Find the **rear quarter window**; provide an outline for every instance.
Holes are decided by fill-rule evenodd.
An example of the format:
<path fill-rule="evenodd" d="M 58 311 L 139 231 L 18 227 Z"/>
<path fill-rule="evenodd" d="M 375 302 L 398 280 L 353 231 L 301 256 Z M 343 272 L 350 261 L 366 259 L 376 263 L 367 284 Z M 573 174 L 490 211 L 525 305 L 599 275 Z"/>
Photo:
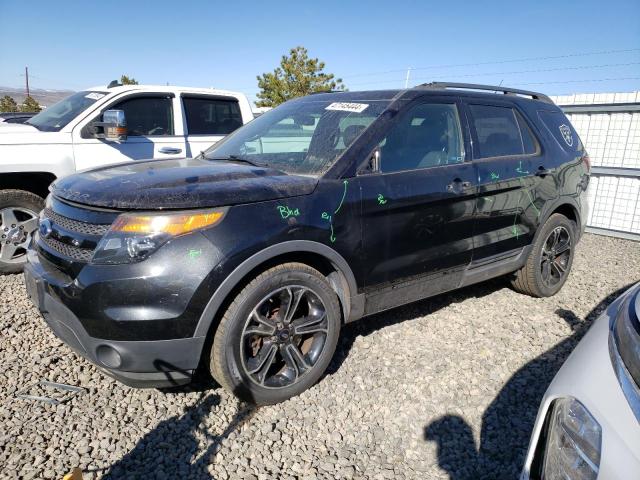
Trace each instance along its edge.
<path fill-rule="evenodd" d="M 580 152 L 584 149 L 581 141 L 575 130 L 565 115 L 559 111 L 550 111 L 542 110 L 538 112 L 538 117 L 563 149 L 568 152 Z"/>

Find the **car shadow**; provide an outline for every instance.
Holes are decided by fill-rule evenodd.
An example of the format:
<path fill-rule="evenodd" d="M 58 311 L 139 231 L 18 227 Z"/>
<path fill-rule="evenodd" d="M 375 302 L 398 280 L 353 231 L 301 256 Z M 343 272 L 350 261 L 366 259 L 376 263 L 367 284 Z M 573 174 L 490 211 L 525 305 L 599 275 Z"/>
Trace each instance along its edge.
<path fill-rule="evenodd" d="M 570 310 L 557 308 L 556 313 L 571 326 L 573 333 L 553 347 L 519 369 L 505 384 L 483 414 L 479 448 L 476 447 L 472 428 L 466 420 L 458 415 L 449 414 L 432 421 L 424 428 L 423 437 L 425 441 L 437 443 L 438 465 L 448 473 L 451 480 L 482 479 L 517 479 L 522 468 L 540 402 L 549 384 L 563 363 L 597 317 L 605 310 L 608 305 L 633 284 L 631 284 L 610 294 L 582 319 Z"/>
<path fill-rule="evenodd" d="M 153 478 L 157 479 L 186 478 L 198 480 L 214 478 L 207 468 L 213 463 L 215 456 L 221 447 L 221 443 L 253 416 L 257 408 L 251 403 L 239 403 L 237 410 L 225 428 L 217 432 L 213 432 L 208 429 L 205 421 L 215 407 L 220 405 L 221 399 L 218 394 L 202 392 L 196 402 L 184 408 L 182 413 L 160 422 L 156 427 L 141 438 L 132 450 L 115 463 L 102 471 L 103 479 L 137 478 L 142 479 Z M 200 448 L 205 443 L 207 448 Z"/>
<path fill-rule="evenodd" d="M 388 311 L 382 312 L 343 326 L 335 353 L 325 375 L 330 375 L 337 372 L 347 357 L 356 339 L 361 336 L 367 336 L 388 326 L 434 313 L 452 304 L 461 302 L 468 298 L 481 298 L 508 286 L 508 278 L 504 276 L 489 280 L 402 306 L 396 307 Z"/>

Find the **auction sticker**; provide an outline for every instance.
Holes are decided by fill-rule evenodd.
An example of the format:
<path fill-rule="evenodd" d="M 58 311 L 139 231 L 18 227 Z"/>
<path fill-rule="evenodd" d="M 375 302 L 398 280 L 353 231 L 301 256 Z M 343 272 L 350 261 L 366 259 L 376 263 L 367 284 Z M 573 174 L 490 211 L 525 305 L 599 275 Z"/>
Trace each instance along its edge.
<path fill-rule="evenodd" d="M 350 112 L 359 113 L 363 112 L 369 105 L 368 104 L 358 103 L 334 102 L 325 108 L 325 110 L 342 111 Z"/>

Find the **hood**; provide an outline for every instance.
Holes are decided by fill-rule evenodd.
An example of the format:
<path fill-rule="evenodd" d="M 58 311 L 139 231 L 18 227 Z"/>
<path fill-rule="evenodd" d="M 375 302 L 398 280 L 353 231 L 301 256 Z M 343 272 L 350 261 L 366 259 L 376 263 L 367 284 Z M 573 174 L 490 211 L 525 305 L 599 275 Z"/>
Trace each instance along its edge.
<path fill-rule="evenodd" d="M 0 122 L 0 134 L 5 133 L 27 133 L 38 132 L 38 129 L 31 125 L 26 124 L 14 123 Z"/>
<path fill-rule="evenodd" d="M 51 187 L 54 196 L 74 202 L 99 207 L 119 209 L 177 209 L 214 207 L 271 200 L 312 193 L 317 183 L 315 178 L 286 174 L 278 170 L 219 160 L 187 159 L 174 159 L 131 162 L 82 172 L 57 180 Z"/>

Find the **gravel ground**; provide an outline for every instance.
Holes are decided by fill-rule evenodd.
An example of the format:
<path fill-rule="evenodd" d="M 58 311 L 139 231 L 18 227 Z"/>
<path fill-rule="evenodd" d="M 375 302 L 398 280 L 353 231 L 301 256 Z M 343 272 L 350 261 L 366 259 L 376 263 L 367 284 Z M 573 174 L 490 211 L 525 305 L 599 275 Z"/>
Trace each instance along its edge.
<path fill-rule="evenodd" d="M 203 380 L 186 390 L 132 390 L 107 377 L 54 338 L 27 299 L 20 274 L 0 278 L 0 475 L 9 478 L 58 478 L 79 465 L 87 478 L 214 478 L 218 479 L 325 478 L 480 478 L 493 479 L 518 477 L 541 396 L 560 365 L 594 318 L 619 290 L 640 279 L 640 243 L 586 234 L 578 249 L 572 273 L 561 293 L 549 299 L 535 299 L 514 293 L 502 278 L 380 314 L 344 328 L 336 356 L 327 376 L 303 395 L 279 405 L 254 409 Z M 88 392 L 56 407 L 14 398 L 16 390 L 42 379 L 86 386 Z"/>

